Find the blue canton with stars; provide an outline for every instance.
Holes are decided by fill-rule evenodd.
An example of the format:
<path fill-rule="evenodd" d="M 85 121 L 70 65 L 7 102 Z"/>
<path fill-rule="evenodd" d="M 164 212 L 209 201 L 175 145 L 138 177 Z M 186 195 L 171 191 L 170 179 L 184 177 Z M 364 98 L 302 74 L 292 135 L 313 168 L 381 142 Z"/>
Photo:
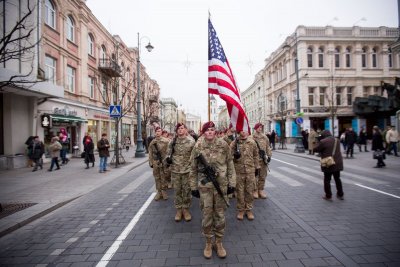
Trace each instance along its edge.
<path fill-rule="evenodd" d="M 225 63 L 226 61 L 226 57 L 224 51 L 220 42 L 217 36 L 217 34 L 210 20 L 208 20 L 208 30 L 209 40 L 208 55 L 208 59 L 210 60 L 214 58 L 218 59 Z"/>

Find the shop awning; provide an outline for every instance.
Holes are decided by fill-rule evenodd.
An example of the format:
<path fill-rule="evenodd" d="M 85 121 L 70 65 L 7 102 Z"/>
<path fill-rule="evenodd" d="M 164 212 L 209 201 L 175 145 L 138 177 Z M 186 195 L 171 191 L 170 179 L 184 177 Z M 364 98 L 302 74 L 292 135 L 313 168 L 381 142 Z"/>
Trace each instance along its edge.
<path fill-rule="evenodd" d="M 87 120 L 79 117 L 73 116 L 56 115 L 51 115 L 51 117 L 53 121 L 70 122 L 87 122 Z"/>

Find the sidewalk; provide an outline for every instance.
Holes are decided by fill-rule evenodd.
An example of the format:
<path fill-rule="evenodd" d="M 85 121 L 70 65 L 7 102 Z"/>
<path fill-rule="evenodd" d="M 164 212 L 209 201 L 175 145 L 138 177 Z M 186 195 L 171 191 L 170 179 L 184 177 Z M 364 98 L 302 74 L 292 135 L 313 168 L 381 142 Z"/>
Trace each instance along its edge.
<path fill-rule="evenodd" d="M 86 166 L 81 158 L 71 158 L 67 165 L 61 166 L 60 170 L 47 171 L 51 163 L 45 162 L 42 169 L 32 173 L 32 168 L 25 168 L 3 171 L 0 172 L 0 203 L 5 204 L 16 204 L 13 206 L 22 206 L 32 203 L 37 203 L 27 208 L 0 219 L 0 237 L 25 225 L 76 199 L 124 174 L 136 167 L 147 162 L 148 158 L 147 153 L 145 158 L 134 158 L 135 150 L 131 148 L 127 153 L 124 149 L 122 155 L 125 159 L 126 163 L 115 169 L 115 164 L 108 165 L 110 171 L 105 173 L 100 173 L 98 168 L 99 160 L 98 154 L 94 156 L 96 157 L 95 167 L 89 169 L 85 169 Z M 110 163 L 114 154 L 113 150 L 107 163 Z"/>

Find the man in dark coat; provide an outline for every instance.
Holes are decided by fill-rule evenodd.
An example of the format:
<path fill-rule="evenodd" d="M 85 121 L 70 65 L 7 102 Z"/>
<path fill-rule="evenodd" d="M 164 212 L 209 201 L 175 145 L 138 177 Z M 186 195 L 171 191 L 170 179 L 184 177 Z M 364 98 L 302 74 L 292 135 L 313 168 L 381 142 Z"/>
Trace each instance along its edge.
<path fill-rule="evenodd" d="M 350 157 L 353 158 L 354 146 L 357 140 L 357 136 L 355 132 L 354 132 L 352 128 L 349 128 L 345 135 L 345 141 L 347 145 L 346 157 L 347 159 L 350 153 Z"/>
<path fill-rule="evenodd" d="M 374 151 L 381 151 L 383 152 L 381 157 L 377 157 L 377 165 L 374 167 L 377 168 L 381 168 L 385 166 L 387 166 L 386 165 L 383 160 L 384 158 L 384 152 L 383 139 L 382 134 L 378 126 L 374 126 L 373 129 L 372 141 L 372 145 L 371 150 Z"/>
<path fill-rule="evenodd" d="M 329 167 L 321 167 L 321 169 L 324 174 L 324 186 L 325 196 L 322 197 L 326 200 L 332 200 L 332 194 L 330 182 L 333 175 L 335 181 L 337 192 L 337 198 L 343 200 L 343 196 L 344 196 L 342 184 L 340 177 L 340 171 L 343 171 L 343 160 L 340 149 L 340 142 L 334 138 L 329 130 L 323 130 L 319 138 L 320 142 L 319 142 L 314 150 L 320 154 L 322 159 L 331 156 L 334 158 L 335 164 Z M 334 150 L 335 144 L 337 149 Z"/>
<path fill-rule="evenodd" d="M 38 167 L 40 167 L 40 169 L 43 169 L 43 164 L 42 157 L 45 151 L 45 149 L 44 145 L 42 141 L 40 141 L 39 136 L 34 136 L 33 139 L 28 147 L 29 153 L 29 157 L 35 164 L 33 171 L 32 169 L 33 172 L 37 171 Z"/>
<path fill-rule="evenodd" d="M 102 173 L 106 171 L 107 171 L 107 159 L 110 155 L 109 150 L 110 145 L 109 142 L 107 138 L 107 134 L 103 133 L 102 136 L 102 138 L 98 141 L 97 146 L 99 153 L 100 160 L 99 167 L 99 172 Z"/>

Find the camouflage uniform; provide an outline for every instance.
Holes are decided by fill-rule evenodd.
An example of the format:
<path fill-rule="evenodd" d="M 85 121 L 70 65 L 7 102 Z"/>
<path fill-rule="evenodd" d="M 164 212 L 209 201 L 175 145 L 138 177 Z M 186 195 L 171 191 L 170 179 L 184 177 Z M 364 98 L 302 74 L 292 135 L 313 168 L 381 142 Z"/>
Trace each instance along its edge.
<path fill-rule="evenodd" d="M 237 139 L 230 144 L 232 156 L 236 150 L 236 144 L 237 142 L 241 157 L 233 160 L 235 168 L 237 179 L 236 193 L 237 203 L 237 210 L 239 211 L 238 218 L 239 219 L 243 219 L 243 213 L 246 213 L 249 219 L 254 216 L 252 215 L 251 211 L 253 207 L 253 194 L 255 183 L 255 171 L 260 168 L 259 163 L 259 157 L 257 145 L 253 139 L 249 137 L 245 139 Z M 241 218 L 239 217 L 241 213 Z"/>
<path fill-rule="evenodd" d="M 270 159 L 272 156 L 272 150 L 267 136 L 261 133 L 255 132 L 252 136 L 254 140 L 258 143 L 257 150 L 259 145 L 260 149 L 265 151 L 265 155 L 269 157 Z M 259 160 L 260 172 L 257 178 L 256 179 L 256 186 L 255 191 L 258 190 L 258 192 L 263 191 L 265 186 L 265 183 L 267 175 L 267 166 L 259 156 Z"/>
<path fill-rule="evenodd" d="M 223 137 L 223 141 L 224 139 L 226 141 L 229 146 L 230 144 L 234 139 L 233 135 L 226 135 Z"/>
<path fill-rule="evenodd" d="M 195 143 L 194 139 L 191 137 L 185 136 L 181 138 L 179 137 L 176 138 L 176 142 L 174 146 L 174 152 L 171 157 L 172 159 L 172 163 L 170 166 L 171 173 L 173 186 L 175 190 L 175 208 L 180 210 L 184 209 L 186 211 L 190 207 L 191 203 L 191 192 L 189 184 L 190 160 L 191 153 Z M 171 155 L 172 148 L 174 140 L 169 143 L 167 155 Z M 186 215 L 185 218 L 186 221 Z"/>
<path fill-rule="evenodd" d="M 200 138 L 193 149 L 190 160 L 191 164 L 190 181 L 190 186 L 191 190 L 199 190 L 200 194 L 200 205 L 202 212 L 202 231 L 204 236 L 209 240 L 215 235 L 216 238 L 221 240 L 224 235 L 226 223 L 225 222 L 225 215 L 224 213 L 227 207 L 226 204 L 211 182 L 209 182 L 204 185 L 200 182 L 207 177 L 201 171 L 203 166 L 196 158 L 201 152 L 208 164 L 216 169 L 218 182 L 222 191 L 226 198 L 227 189 L 228 185 L 232 187 L 236 187 L 236 176 L 232 159 L 229 148 L 226 142 L 218 138 L 216 138 L 210 142 L 204 138 Z"/>
<path fill-rule="evenodd" d="M 164 167 L 165 166 L 164 160 L 167 155 L 168 144 L 170 140 L 164 137 L 160 136 L 161 137 L 155 137 L 151 142 L 149 146 L 149 164 L 153 169 L 153 175 L 155 178 L 155 182 L 156 186 L 157 194 L 155 199 L 158 200 L 162 194 L 163 199 L 168 199 L 166 191 L 167 185 L 165 172 Z M 156 148 L 157 145 L 158 150 L 161 154 L 162 163 L 157 159 Z"/>

